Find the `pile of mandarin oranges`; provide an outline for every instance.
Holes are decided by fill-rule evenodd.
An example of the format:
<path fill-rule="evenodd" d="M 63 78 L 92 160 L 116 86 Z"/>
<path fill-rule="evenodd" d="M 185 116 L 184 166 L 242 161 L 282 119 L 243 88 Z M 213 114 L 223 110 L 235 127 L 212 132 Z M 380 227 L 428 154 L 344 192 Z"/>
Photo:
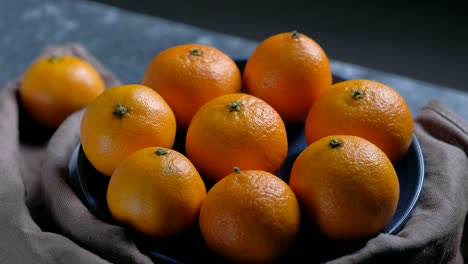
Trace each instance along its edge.
<path fill-rule="evenodd" d="M 233 59 L 215 47 L 198 44 L 187 44 L 170 47 L 156 55 L 147 66 L 140 83 L 105 88 L 102 78 L 94 68 L 82 59 L 70 56 L 54 56 L 41 58 L 30 66 L 22 78 L 19 94 L 25 108 L 35 120 L 45 126 L 56 127 L 71 113 L 84 109 L 80 130 L 80 142 L 86 157 L 97 170 L 110 178 L 106 195 L 109 209 L 116 222 L 150 237 L 162 239 L 178 235 L 198 225 L 204 241 L 212 252 L 231 261 L 245 263 L 273 262 L 288 254 L 297 239 L 302 224 L 314 225 L 326 238 L 336 240 L 358 240 L 371 238 L 383 230 L 395 213 L 399 197 L 399 182 L 394 166 L 407 152 L 413 138 L 413 120 L 406 102 L 396 91 L 382 83 L 370 80 L 356 79 L 333 83 L 329 59 L 319 44 L 304 34 L 295 31 L 276 34 L 261 42 L 248 59 L 242 73 Z M 288 126 L 302 124 L 307 145 L 295 158 L 288 180 L 276 176 L 288 156 Z M 175 148 L 176 136 L 182 140 L 182 146 Z"/>

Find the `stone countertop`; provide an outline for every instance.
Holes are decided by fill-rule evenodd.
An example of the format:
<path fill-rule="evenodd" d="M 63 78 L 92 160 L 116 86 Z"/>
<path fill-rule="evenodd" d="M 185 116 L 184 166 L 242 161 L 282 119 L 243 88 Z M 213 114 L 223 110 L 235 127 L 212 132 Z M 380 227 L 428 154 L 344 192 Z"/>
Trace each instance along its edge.
<path fill-rule="evenodd" d="M 21 74 L 42 49 L 48 45 L 75 42 L 82 44 L 105 65 L 117 74 L 123 83 L 135 83 L 139 81 L 147 65 L 153 57 L 161 51 L 171 46 L 186 43 L 198 43 L 211 45 L 223 51 L 234 59 L 247 59 L 258 43 L 233 36 L 209 31 L 188 25 L 131 12 L 89 1 L 59 0 L 19 0 L 17 1 L 2 1 L 0 11 L 0 75 L 0 84 L 2 85 Z M 332 69 L 335 74 L 343 78 L 352 79 L 364 78 L 378 81 L 388 85 L 398 91 L 406 100 L 415 116 L 430 99 L 437 99 L 466 120 L 468 120 L 468 93 L 461 91 L 367 68 L 331 59 Z"/>

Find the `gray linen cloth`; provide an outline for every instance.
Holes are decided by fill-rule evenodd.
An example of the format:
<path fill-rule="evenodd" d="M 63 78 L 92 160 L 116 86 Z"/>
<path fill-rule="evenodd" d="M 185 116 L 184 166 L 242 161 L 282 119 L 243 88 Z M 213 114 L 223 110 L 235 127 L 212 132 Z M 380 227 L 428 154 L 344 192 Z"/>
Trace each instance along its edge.
<path fill-rule="evenodd" d="M 24 125 L 22 119 L 24 115 L 18 107 L 16 90 L 21 76 L 0 89 L 0 263 L 152 263 L 148 257 L 141 253 L 122 227 L 102 222 L 89 212 L 66 182 L 68 160 L 79 141 L 79 128 L 82 111 L 72 114 L 56 131 L 47 131 L 38 136 L 33 128 Z M 468 257 L 468 226 L 467 221 L 468 199 L 468 124 L 437 101 L 430 101 L 415 118 L 415 131 L 423 151 L 425 167 L 425 180 L 419 202 L 402 230 L 396 235 L 381 234 L 370 240 L 361 250 L 334 260 L 330 263 L 463 263 L 463 257 Z M 90 62 L 100 71 L 108 87 L 119 84 L 118 79 L 79 44 L 65 44 L 46 48 L 40 56 L 55 54 L 73 54 Z"/>

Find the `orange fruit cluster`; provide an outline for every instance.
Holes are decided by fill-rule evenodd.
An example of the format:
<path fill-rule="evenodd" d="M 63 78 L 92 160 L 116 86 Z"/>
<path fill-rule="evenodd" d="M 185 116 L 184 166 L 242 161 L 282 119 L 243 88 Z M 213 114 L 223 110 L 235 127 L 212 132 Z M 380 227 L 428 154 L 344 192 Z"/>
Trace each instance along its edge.
<path fill-rule="evenodd" d="M 87 98 L 94 97 L 87 105 L 81 124 L 81 144 L 86 157 L 97 170 L 111 178 L 107 192 L 107 202 L 111 213 L 117 222 L 151 237 L 164 238 L 180 234 L 197 225 L 206 244 L 214 253 L 236 262 L 272 262 L 287 254 L 294 244 L 302 224 L 314 224 L 326 237 L 336 240 L 368 239 L 383 230 L 395 213 L 399 197 L 399 185 L 394 166 L 407 152 L 413 137 L 413 120 L 405 100 L 393 89 L 379 82 L 368 80 L 350 80 L 333 84 L 328 56 L 316 41 L 296 31 L 271 36 L 260 43 L 248 59 L 243 75 L 230 57 L 214 47 L 196 44 L 174 46 L 159 53 L 149 62 L 140 84 L 128 84 L 110 88 L 103 92 L 101 83 L 94 73 L 87 73 L 98 87 Z M 55 67 L 65 71 L 67 58 L 56 61 L 49 57 L 24 76 L 21 93 L 24 101 L 45 123 L 57 125 L 63 117 L 58 118 L 49 112 L 64 109 L 53 105 L 52 95 L 64 96 L 56 83 L 46 84 L 36 76 Z M 281 179 L 275 175 L 284 163 L 288 154 L 287 124 L 305 124 L 305 139 L 308 145 L 294 161 L 289 179 Z M 38 85 L 51 87 L 50 97 L 32 103 Z M 176 135 L 184 141 L 178 149 L 174 147 Z M 305 215 L 306 223 L 301 223 L 301 215 Z"/>

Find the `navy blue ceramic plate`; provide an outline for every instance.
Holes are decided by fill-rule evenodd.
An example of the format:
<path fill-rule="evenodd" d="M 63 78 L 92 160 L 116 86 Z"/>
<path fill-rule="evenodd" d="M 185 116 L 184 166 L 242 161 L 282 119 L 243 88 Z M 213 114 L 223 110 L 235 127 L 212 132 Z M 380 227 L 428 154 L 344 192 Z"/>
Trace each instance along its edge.
<path fill-rule="evenodd" d="M 179 236 L 169 239 L 159 240 L 147 238 L 129 230 L 129 234 L 139 246 L 140 250 L 151 257 L 155 262 L 172 263 L 197 263 L 210 261 L 223 262 L 223 260 L 213 254 L 205 245 L 199 231 L 198 226 L 194 226 L 191 230 Z M 109 177 L 103 175 L 94 169 L 87 159 L 79 144 L 70 158 L 69 167 L 68 182 L 77 195 L 92 213 L 105 222 L 115 224 L 108 209 L 106 201 L 106 193 Z M 415 205 L 421 192 L 424 176 L 424 163 L 421 148 L 415 135 L 411 145 L 405 156 L 394 166 L 398 175 L 400 187 L 400 197 L 396 213 L 382 232 L 392 234 L 396 234 L 404 225 Z M 320 235 L 315 228 L 304 220 L 296 245 L 289 255 L 285 256 L 279 263 L 298 262 L 299 259 L 314 263 L 318 263 L 329 260 L 357 251 L 365 245 L 366 241 L 354 241 L 348 242 L 327 240 Z M 287 158 L 277 175 L 288 183 L 290 169 L 295 159 L 306 146 L 303 124 L 293 126 L 287 126 L 289 149 Z M 176 143 L 174 148 L 184 154 L 184 135 L 177 135 Z M 237 63 L 242 70 L 245 61 L 241 61 Z M 335 82 L 341 80 L 335 76 Z"/>

